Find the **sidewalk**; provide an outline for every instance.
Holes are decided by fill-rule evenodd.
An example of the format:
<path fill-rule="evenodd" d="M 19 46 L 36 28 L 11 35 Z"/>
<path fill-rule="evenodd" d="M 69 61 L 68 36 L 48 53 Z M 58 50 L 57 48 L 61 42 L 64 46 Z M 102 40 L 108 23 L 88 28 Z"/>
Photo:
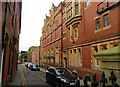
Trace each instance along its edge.
<path fill-rule="evenodd" d="M 10 84 L 11 86 L 15 86 L 15 85 L 19 86 L 23 84 L 22 83 L 21 72 L 19 68 L 19 66 L 17 71 L 16 72 L 16 76 L 15 74 L 14 78 Z"/>

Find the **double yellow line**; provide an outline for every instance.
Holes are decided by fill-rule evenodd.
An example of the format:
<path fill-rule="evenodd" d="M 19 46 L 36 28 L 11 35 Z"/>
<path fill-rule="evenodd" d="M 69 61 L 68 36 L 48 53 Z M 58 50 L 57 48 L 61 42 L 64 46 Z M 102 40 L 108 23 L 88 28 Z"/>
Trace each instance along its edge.
<path fill-rule="evenodd" d="M 23 70 L 21 68 L 21 75 L 22 85 L 23 87 L 27 87 L 27 83 L 25 77 L 23 73 Z"/>

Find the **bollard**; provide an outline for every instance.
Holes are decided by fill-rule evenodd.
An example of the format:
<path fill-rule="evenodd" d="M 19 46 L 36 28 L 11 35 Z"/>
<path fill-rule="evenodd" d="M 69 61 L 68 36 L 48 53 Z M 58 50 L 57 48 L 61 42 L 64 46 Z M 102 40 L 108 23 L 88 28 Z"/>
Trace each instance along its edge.
<path fill-rule="evenodd" d="M 100 79 L 100 83 L 102 87 L 106 87 L 106 83 L 108 82 L 106 77 L 105 76 L 104 70 L 102 73 L 102 78 Z"/>
<path fill-rule="evenodd" d="M 95 87 L 99 86 L 99 83 L 96 78 L 96 74 L 94 73 L 92 77 L 91 87 Z"/>

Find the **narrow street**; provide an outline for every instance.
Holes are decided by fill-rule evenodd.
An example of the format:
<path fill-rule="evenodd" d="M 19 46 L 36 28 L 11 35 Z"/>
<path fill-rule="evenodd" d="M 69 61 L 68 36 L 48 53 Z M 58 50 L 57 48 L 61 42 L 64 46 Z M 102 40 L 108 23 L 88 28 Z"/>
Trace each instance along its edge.
<path fill-rule="evenodd" d="M 44 77 L 45 79 L 45 72 L 43 70 L 37 71 L 31 71 L 30 69 L 26 68 L 24 64 L 20 64 L 19 63 L 18 68 L 14 81 L 12 82 L 12 86 L 16 85 L 21 86 L 21 85 L 25 87 L 33 86 L 37 86 L 40 85 L 38 86 L 52 87 L 51 85 L 46 83 Z"/>
<path fill-rule="evenodd" d="M 25 0 L 0 0 L 0 52 L 0 87 L 4 87 L 8 86 L 13 87 L 15 86 L 20 87 L 29 87 L 33 86 L 44 87 L 54 87 L 53 84 L 57 87 L 75 86 L 86 87 L 118 87 L 120 86 L 120 25 L 120 16 L 119 18 L 120 10 L 120 0 L 45 0 L 41 2 L 40 0 L 33 1 Z M 40 70 L 38 71 L 31 71 L 33 70 Z"/>

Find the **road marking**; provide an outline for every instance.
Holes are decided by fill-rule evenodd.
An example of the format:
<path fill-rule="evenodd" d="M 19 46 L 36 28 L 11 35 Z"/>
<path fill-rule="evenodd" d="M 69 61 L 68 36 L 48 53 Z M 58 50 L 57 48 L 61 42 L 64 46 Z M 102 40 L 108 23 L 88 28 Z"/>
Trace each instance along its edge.
<path fill-rule="evenodd" d="M 23 73 L 23 70 L 21 68 L 21 73 L 22 85 L 25 87 L 27 87 L 27 83 L 25 77 Z"/>

